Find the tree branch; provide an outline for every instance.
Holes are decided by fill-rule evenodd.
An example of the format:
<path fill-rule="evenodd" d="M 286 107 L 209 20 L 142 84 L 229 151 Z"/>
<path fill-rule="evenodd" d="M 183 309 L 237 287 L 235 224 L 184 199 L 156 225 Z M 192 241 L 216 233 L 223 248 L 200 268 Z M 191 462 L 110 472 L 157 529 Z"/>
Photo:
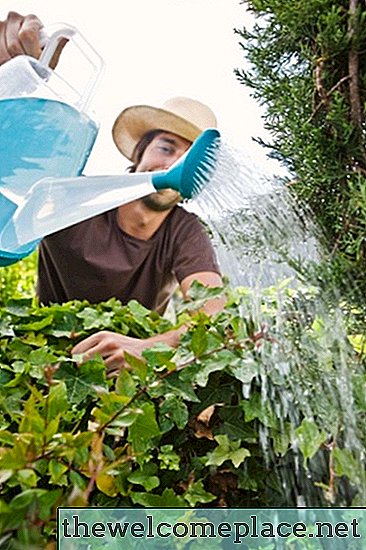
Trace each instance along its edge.
<path fill-rule="evenodd" d="M 356 128 L 361 129 L 362 127 L 362 108 L 359 89 L 359 55 L 354 43 L 354 38 L 357 31 L 357 12 L 359 0 L 350 0 L 349 8 L 348 37 L 350 42 L 350 46 L 348 62 L 348 68 L 350 80 L 349 83 L 350 101 L 351 117 L 351 121 Z"/>

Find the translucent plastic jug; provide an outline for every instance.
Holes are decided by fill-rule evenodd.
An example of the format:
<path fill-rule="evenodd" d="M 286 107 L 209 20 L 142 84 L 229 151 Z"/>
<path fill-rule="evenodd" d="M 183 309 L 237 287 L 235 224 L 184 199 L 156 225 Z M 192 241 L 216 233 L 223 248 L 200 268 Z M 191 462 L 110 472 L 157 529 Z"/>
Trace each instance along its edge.
<path fill-rule="evenodd" d="M 62 24 L 50 36 L 39 60 L 23 55 L 15 57 L 0 67 L 0 230 L 8 223 L 27 192 L 34 183 L 43 177 L 68 177 L 80 175 L 90 154 L 98 132 L 98 125 L 90 113 L 90 104 L 104 67 L 103 61 L 99 55 L 74 27 Z M 83 90 L 79 92 L 57 72 L 50 67 L 51 60 L 60 41 L 66 37 L 81 53 L 81 59 L 87 63 L 89 76 Z M 39 242 L 34 240 L 10 252 L 0 249 L 0 266 L 8 265 L 17 261 L 31 253 Z"/>

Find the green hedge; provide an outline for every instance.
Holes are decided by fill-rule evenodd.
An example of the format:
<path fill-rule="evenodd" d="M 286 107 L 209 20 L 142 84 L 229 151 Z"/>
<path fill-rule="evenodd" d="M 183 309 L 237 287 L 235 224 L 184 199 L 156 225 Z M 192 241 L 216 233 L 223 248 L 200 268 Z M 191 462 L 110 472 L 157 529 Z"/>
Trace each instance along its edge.
<path fill-rule="evenodd" d="M 260 308 L 254 309 L 252 298 L 245 288 L 228 292 L 228 304 L 224 311 L 211 320 L 201 313 L 191 313 L 183 303 L 178 321 L 191 325 L 177 350 L 161 344 L 145 352 L 143 360 L 127 355 L 130 368 L 122 370 L 118 378 L 107 379 L 102 359 L 96 358 L 80 365 L 69 353 L 77 341 L 98 330 L 113 330 L 141 338 L 169 330 L 171 323 L 133 301 L 124 307 L 115 299 L 92 307 L 84 301 L 39 308 L 29 300 L 12 300 L 0 309 L 0 537 L 4 548 L 43 547 L 55 538 L 55 511 L 57 506 L 230 507 L 292 506 L 304 502 L 314 505 L 341 505 L 364 502 L 366 478 L 360 454 L 364 443 L 365 379 L 360 361 L 362 343 L 356 332 L 349 338 L 339 338 L 343 316 L 338 308 L 324 308 L 315 289 L 292 290 L 284 283 L 280 288 L 265 291 Z M 196 284 L 192 290 L 197 307 L 221 289 L 206 290 Z"/>

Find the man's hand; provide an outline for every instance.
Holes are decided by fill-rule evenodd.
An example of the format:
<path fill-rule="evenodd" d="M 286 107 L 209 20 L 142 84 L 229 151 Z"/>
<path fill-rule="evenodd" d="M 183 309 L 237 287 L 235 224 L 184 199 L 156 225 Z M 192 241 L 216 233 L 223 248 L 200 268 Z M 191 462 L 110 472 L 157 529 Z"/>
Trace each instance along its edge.
<path fill-rule="evenodd" d="M 101 355 L 106 365 L 109 376 L 115 375 L 121 367 L 126 367 L 126 363 L 124 359 L 124 352 L 126 351 L 130 354 L 141 358 L 143 350 L 153 347 L 157 342 L 162 342 L 173 347 L 177 347 L 181 336 L 187 329 L 188 325 L 182 325 L 181 327 L 149 338 L 143 339 L 134 338 L 107 331 L 101 331 L 83 340 L 72 349 L 72 354 L 77 355 L 81 354 L 84 362 L 97 354 Z M 219 274 L 208 272 L 201 272 L 185 278 L 181 284 L 181 288 L 184 298 L 188 298 L 189 289 L 193 281 L 196 280 L 209 287 L 222 287 L 222 280 Z M 226 298 L 223 296 L 218 298 L 209 300 L 202 310 L 208 315 L 213 315 L 222 310 L 226 302 Z"/>
<path fill-rule="evenodd" d="M 164 342 L 173 347 L 177 345 L 181 334 L 186 328 L 182 328 L 144 339 L 140 339 L 122 335 L 108 331 L 101 331 L 91 336 L 86 338 L 75 346 L 72 350 L 73 355 L 82 355 L 82 361 L 86 361 L 94 356 L 98 354 L 102 357 L 105 363 L 109 376 L 116 375 L 121 367 L 126 367 L 126 363 L 124 357 L 124 351 L 139 358 L 142 358 L 142 352 L 146 349 L 153 347 L 158 342 Z"/>
<path fill-rule="evenodd" d="M 0 65 L 18 55 L 25 54 L 38 59 L 42 51 L 43 45 L 41 37 L 41 31 L 43 24 L 37 16 L 32 14 L 24 16 L 14 12 L 9 12 L 6 21 L 0 21 Z M 66 39 L 63 39 L 58 46 L 50 64 L 51 68 L 56 67 L 61 52 L 67 41 Z"/>
<path fill-rule="evenodd" d="M 40 30 L 43 26 L 42 22 L 34 15 L 23 16 L 15 12 L 9 12 L 6 20 L 0 22 L 0 64 L 1 64 L 18 55 L 26 54 L 36 58 L 40 56 L 42 50 L 40 42 Z"/>

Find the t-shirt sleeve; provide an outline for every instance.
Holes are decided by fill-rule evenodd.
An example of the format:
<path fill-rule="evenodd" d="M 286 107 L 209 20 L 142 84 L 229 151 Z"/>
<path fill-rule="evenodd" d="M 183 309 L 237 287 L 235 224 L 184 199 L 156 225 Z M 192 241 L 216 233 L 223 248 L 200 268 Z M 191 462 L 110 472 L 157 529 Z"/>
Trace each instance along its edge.
<path fill-rule="evenodd" d="M 179 232 L 175 243 L 174 250 L 173 266 L 172 269 L 178 282 L 181 283 L 186 277 L 195 273 L 204 271 L 215 272 L 220 274 L 220 270 L 214 249 L 209 236 L 202 222 L 196 216 L 191 214 Z"/>

